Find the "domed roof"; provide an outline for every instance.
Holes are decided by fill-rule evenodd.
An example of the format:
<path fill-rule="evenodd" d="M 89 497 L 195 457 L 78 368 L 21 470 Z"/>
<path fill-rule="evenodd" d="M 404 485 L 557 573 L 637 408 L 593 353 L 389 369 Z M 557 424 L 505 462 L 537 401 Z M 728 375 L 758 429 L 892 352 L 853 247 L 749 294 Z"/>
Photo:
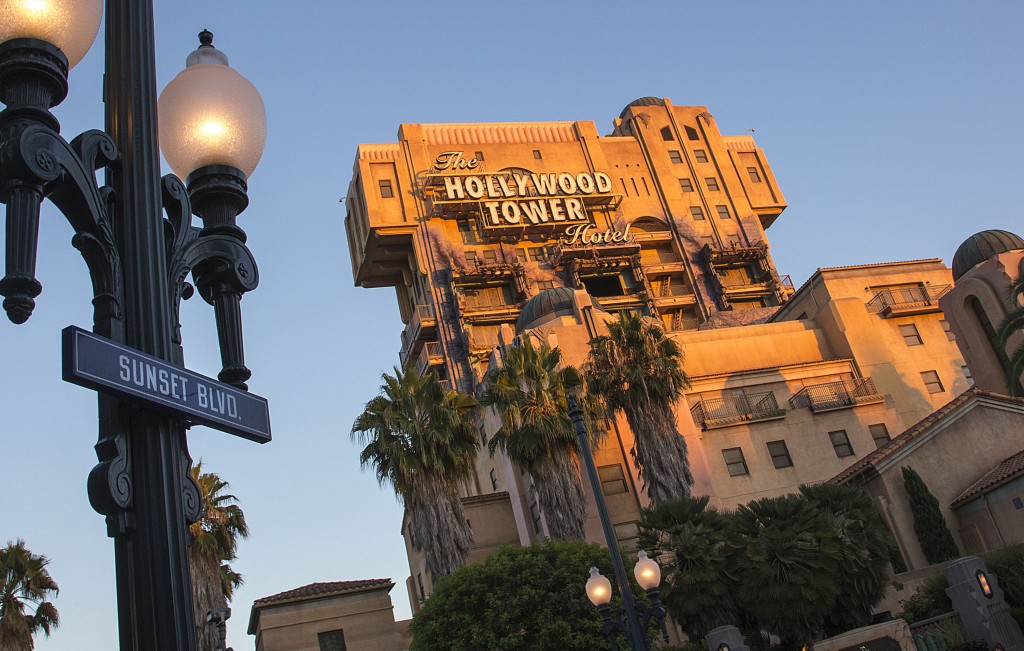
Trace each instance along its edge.
<path fill-rule="evenodd" d="M 554 287 L 538 294 L 529 300 L 524 306 L 516 322 L 515 330 L 518 335 L 528 328 L 533 327 L 562 316 L 571 316 L 575 313 L 574 290 L 567 287 Z M 595 299 L 592 303 L 596 309 L 604 311 Z"/>
<path fill-rule="evenodd" d="M 952 265 L 953 279 L 957 280 L 976 265 L 996 255 L 1010 251 L 1024 249 L 1024 239 L 1010 232 L 1001 230 L 987 230 L 975 234 L 962 243 L 953 256 Z"/>
<path fill-rule="evenodd" d="M 639 98 L 629 103 L 620 113 L 619 119 L 625 119 L 627 112 L 631 107 L 640 106 L 652 106 L 650 105 L 664 106 L 664 99 L 651 96 Z"/>

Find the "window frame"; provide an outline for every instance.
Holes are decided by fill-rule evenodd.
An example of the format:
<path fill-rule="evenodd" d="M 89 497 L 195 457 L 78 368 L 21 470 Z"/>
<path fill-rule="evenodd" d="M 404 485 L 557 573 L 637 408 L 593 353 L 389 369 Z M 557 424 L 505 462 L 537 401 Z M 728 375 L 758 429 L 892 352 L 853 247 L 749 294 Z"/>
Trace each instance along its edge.
<path fill-rule="evenodd" d="M 691 218 L 696 221 L 702 221 L 706 220 L 706 216 L 705 216 L 701 207 L 699 206 L 691 206 L 690 209 L 691 214 Z"/>
<path fill-rule="evenodd" d="M 762 179 L 758 170 L 756 167 L 747 167 L 748 176 L 750 177 L 751 182 L 756 183 L 761 183 Z"/>
<path fill-rule="evenodd" d="M 717 214 L 720 219 L 733 219 L 730 211 L 728 205 L 722 204 L 717 204 L 716 207 Z"/>
<path fill-rule="evenodd" d="M 885 423 L 876 423 L 874 424 L 868 424 L 869 433 L 870 433 L 875 443 L 877 449 L 882 447 L 892 440 Z M 880 444 L 881 437 L 876 434 L 876 428 L 880 427 L 885 435 L 885 442 Z"/>
<path fill-rule="evenodd" d="M 685 193 L 691 193 L 695 191 L 691 178 L 679 178 L 680 188 Z"/>
<path fill-rule="evenodd" d="M 378 181 L 379 193 L 381 198 L 394 198 L 394 188 L 391 179 L 379 179 Z"/>
<path fill-rule="evenodd" d="M 694 156 L 696 161 L 700 163 L 708 163 L 709 159 L 706 150 L 702 149 L 693 149 Z"/>
<path fill-rule="evenodd" d="M 845 429 L 836 430 L 828 432 L 828 436 L 835 452 L 838 458 L 844 458 L 850 456 L 855 456 L 855 452 L 850 441 L 848 433 Z M 835 435 L 842 435 L 842 442 L 837 442 Z M 841 453 L 840 447 L 846 448 L 846 453 Z"/>
<path fill-rule="evenodd" d="M 720 191 L 720 187 L 718 181 L 716 177 L 705 177 L 705 184 L 709 191 Z"/>
<path fill-rule="evenodd" d="M 726 465 L 726 469 L 730 477 L 747 476 L 750 474 L 748 465 L 746 464 L 744 455 L 741 447 L 730 448 L 722 449 L 723 459 Z M 738 453 L 738 459 L 730 461 L 728 453 Z M 740 466 L 743 472 L 734 472 L 734 466 Z"/>
<path fill-rule="evenodd" d="M 909 347 L 923 345 L 923 340 L 915 323 L 908 323 L 906 324 L 898 324 L 898 329 L 905 344 Z"/>
<path fill-rule="evenodd" d="M 937 371 L 933 370 L 929 370 L 920 372 L 921 378 L 928 393 L 932 395 L 945 392 L 945 388 Z M 925 376 L 928 374 L 934 375 L 934 380 L 930 380 Z M 938 386 L 938 390 L 932 390 L 934 386 Z"/>
<path fill-rule="evenodd" d="M 788 468 L 794 466 L 790 453 L 786 444 L 785 440 L 766 441 L 766 446 L 775 468 L 780 469 Z M 779 465 L 780 460 L 784 460 L 783 465 Z M 777 448 L 773 451 L 773 445 Z M 781 450 L 777 447 L 781 445 Z"/>
<path fill-rule="evenodd" d="M 682 164 L 684 161 L 682 154 L 679 150 L 669 150 L 668 153 L 670 161 L 674 164 Z"/>
<path fill-rule="evenodd" d="M 617 463 L 598 467 L 596 468 L 603 495 L 608 496 L 622 494 L 628 494 L 629 490 L 622 464 Z M 610 486 L 618 484 L 619 490 L 609 490 Z"/>

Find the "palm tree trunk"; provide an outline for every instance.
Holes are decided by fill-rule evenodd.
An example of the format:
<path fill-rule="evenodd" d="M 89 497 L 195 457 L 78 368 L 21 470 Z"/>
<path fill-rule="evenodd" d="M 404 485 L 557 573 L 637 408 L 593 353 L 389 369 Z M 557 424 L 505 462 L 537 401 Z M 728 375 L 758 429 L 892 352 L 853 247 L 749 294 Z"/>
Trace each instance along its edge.
<path fill-rule="evenodd" d="M 551 538 L 562 540 L 583 540 L 587 502 L 581 479 L 578 459 L 575 454 L 567 453 L 556 457 L 543 459 L 531 464 L 529 470 L 534 480 L 534 486 Z"/>
<path fill-rule="evenodd" d="M 687 497 L 691 494 L 691 487 L 694 481 L 689 462 L 686 442 L 676 426 L 672 405 L 650 402 L 646 404 L 630 404 L 625 407 L 626 419 L 634 435 L 635 445 L 635 461 L 639 469 L 649 498 L 655 503 L 666 500 Z"/>
<path fill-rule="evenodd" d="M 427 480 L 417 487 L 417 491 L 406 500 L 410 527 L 416 540 L 424 553 L 428 569 L 436 576 L 447 575 L 462 565 L 472 545 L 473 535 L 465 516 L 461 501 L 454 486 L 435 480 Z"/>
<path fill-rule="evenodd" d="M 215 651 L 219 640 L 216 627 L 206 623 L 206 615 L 211 609 L 228 607 L 227 599 L 223 595 L 220 572 L 220 563 L 216 558 L 196 553 L 189 553 L 189 563 L 193 586 L 193 600 L 194 618 L 200 651 Z"/>

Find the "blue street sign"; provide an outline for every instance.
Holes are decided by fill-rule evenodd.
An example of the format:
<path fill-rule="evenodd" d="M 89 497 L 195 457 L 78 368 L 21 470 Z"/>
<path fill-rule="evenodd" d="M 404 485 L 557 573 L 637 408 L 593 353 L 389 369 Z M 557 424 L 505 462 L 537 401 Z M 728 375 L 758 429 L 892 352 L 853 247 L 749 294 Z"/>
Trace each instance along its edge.
<path fill-rule="evenodd" d="M 266 399 L 167 362 L 77 327 L 69 326 L 62 331 L 63 345 L 63 379 L 68 382 L 129 398 L 143 401 L 176 413 L 191 422 L 204 425 L 261 443 L 271 441 L 269 409 Z"/>

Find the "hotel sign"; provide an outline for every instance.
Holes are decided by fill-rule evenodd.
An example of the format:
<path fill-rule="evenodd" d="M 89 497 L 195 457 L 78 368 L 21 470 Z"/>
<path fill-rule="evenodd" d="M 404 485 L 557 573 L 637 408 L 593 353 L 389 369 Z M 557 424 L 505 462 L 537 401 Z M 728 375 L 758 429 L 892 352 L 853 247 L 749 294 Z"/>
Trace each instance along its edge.
<path fill-rule="evenodd" d="M 271 441 L 268 403 L 266 399 L 159 359 L 74 326 L 69 326 L 62 331 L 63 345 L 63 379 L 68 382 L 152 404 L 174 413 L 192 422 L 204 425 L 261 443 Z"/>
<path fill-rule="evenodd" d="M 479 163 L 476 158 L 464 159 L 461 152 L 443 152 L 435 158 L 433 173 L 456 171 L 460 174 L 442 175 L 444 190 L 442 197 L 436 203 L 444 204 L 475 203 L 481 206 L 480 225 L 485 230 L 529 226 L 565 227 L 577 224 L 592 224 L 586 206 L 588 198 L 612 195 L 612 180 L 605 172 L 545 173 L 509 172 L 494 174 L 473 174 Z"/>

